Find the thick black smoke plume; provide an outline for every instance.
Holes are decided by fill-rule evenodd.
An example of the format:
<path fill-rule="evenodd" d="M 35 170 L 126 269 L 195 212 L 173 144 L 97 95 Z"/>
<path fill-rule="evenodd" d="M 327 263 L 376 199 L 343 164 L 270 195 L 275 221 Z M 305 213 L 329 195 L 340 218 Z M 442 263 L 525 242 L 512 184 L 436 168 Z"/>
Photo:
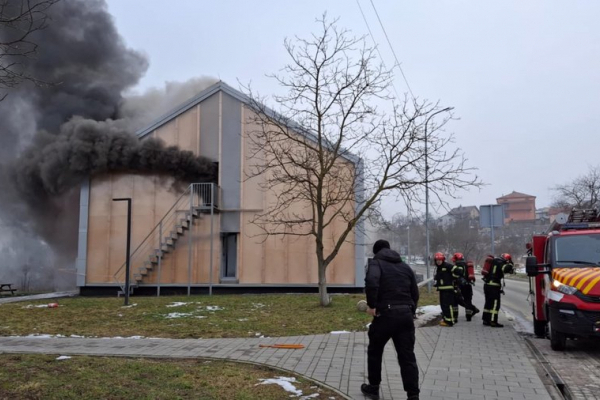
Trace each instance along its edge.
<path fill-rule="evenodd" d="M 0 103 L 0 223 L 0 254 L 21 238 L 38 238 L 38 247 L 29 242 L 27 253 L 47 253 L 49 244 L 54 253 L 54 270 L 72 269 L 76 253 L 78 216 L 79 183 L 91 174 L 112 171 L 141 171 L 173 176 L 186 182 L 208 180 L 214 175 L 213 163 L 148 138 L 140 141 L 131 132 L 144 126 L 148 118 L 161 115 L 141 115 L 139 110 L 165 112 L 165 105 L 151 104 L 157 92 L 149 96 L 136 96 L 131 102 L 123 98 L 123 93 L 136 84 L 149 66 L 143 55 L 126 47 L 115 27 L 104 0 L 61 0 L 47 10 L 46 28 L 33 33 L 28 39 L 37 45 L 37 53 L 22 63 L 23 73 L 46 84 L 39 86 L 26 82 L 10 90 L 7 97 Z M 14 269 L 33 262 L 29 256 L 11 258 L 9 267 Z M 26 0 L 6 0 L 12 8 Z M 193 87 L 207 85 L 208 81 L 194 81 Z M 0 277 L 6 274 L 6 265 L 0 265 Z"/>
<path fill-rule="evenodd" d="M 119 171 L 153 173 L 172 176 L 183 182 L 210 182 L 216 179 L 216 165 L 208 159 L 195 156 L 191 151 L 182 151 L 176 146 L 165 146 L 161 140 L 150 138 L 141 141 L 135 136 L 119 127 L 117 122 L 108 120 L 100 122 L 76 117 L 62 125 L 58 136 L 43 134 L 38 135 L 38 141 L 24 152 L 17 162 L 13 173 L 21 193 L 27 195 L 30 200 L 37 202 L 48 195 L 58 196 L 77 186 L 87 177 L 100 173 Z"/>

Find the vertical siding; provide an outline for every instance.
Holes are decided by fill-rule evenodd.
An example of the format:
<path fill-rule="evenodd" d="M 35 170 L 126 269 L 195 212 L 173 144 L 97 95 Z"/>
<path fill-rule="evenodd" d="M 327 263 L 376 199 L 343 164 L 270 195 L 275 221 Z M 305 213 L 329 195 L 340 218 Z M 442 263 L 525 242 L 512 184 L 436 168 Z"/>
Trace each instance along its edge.
<path fill-rule="evenodd" d="M 241 198 L 240 192 L 242 183 L 241 172 L 241 103 L 236 99 L 223 93 L 222 100 L 222 139 L 220 167 L 221 173 L 220 182 L 222 198 L 221 205 L 223 209 L 234 209 L 239 210 Z M 240 211 L 226 211 L 221 214 L 221 228 L 223 232 L 240 232 Z"/>

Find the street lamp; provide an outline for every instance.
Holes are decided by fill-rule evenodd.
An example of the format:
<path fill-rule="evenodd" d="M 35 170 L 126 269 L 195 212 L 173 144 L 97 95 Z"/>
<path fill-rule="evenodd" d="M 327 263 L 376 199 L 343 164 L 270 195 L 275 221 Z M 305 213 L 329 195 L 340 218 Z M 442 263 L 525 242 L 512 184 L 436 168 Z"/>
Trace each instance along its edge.
<path fill-rule="evenodd" d="M 430 266 L 430 248 L 429 225 L 429 178 L 428 155 L 428 125 L 430 120 L 435 116 L 440 113 L 452 110 L 452 107 L 448 107 L 431 114 L 427 119 L 425 123 L 424 130 L 425 138 L 424 144 L 425 158 L 425 199 L 426 203 L 425 205 L 426 209 L 425 214 L 426 246 L 426 256 L 427 276 L 428 281 L 431 277 Z M 431 290 L 431 282 L 428 282 L 428 287 L 429 293 Z"/>
<path fill-rule="evenodd" d="M 126 260 L 125 293 L 125 306 L 129 305 L 130 283 L 130 256 L 131 234 L 131 198 L 116 198 L 112 200 L 116 202 L 123 201 L 127 201 L 127 231 L 126 254 Z"/>

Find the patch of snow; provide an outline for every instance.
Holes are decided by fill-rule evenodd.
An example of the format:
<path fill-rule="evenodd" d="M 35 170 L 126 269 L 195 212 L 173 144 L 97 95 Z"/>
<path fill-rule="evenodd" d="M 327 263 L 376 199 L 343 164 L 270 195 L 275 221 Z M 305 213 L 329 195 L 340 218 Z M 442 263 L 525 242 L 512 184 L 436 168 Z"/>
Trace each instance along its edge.
<path fill-rule="evenodd" d="M 121 308 L 131 308 L 137 306 L 137 303 L 133 303 L 135 304 L 131 304 L 126 306 L 122 306 Z"/>
<path fill-rule="evenodd" d="M 238 322 L 243 322 L 248 321 L 248 318 L 241 318 L 236 320 L 240 321 Z"/>
<path fill-rule="evenodd" d="M 331 331 L 330 334 L 340 334 L 351 333 L 348 331 L 343 330 L 345 331 Z"/>
<path fill-rule="evenodd" d="M 416 311 L 417 318 L 415 321 L 415 326 L 418 327 L 423 325 L 437 318 L 442 314 L 441 307 L 438 305 L 430 305 L 428 306 L 418 307 Z"/>
<path fill-rule="evenodd" d="M 68 337 L 75 338 L 84 338 L 84 336 L 78 335 L 71 335 Z"/>
<path fill-rule="evenodd" d="M 265 305 L 261 303 L 253 303 L 252 306 L 256 308 L 261 308 L 265 307 Z"/>
<path fill-rule="evenodd" d="M 48 308 L 48 305 L 46 304 L 38 305 L 34 305 L 31 304 L 21 307 L 25 309 L 36 308 Z"/>
<path fill-rule="evenodd" d="M 62 360 L 71 359 L 71 357 L 69 356 L 60 356 L 55 359 L 57 360 Z"/>
<path fill-rule="evenodd" d="M 179 307 L 187 304 L 191 304 L 188 302 L 173 302 L 170 304 L 165 306 L 169 308 L 174 307 Z"/>
<path fill-rule="evenodd" d="M 165 318 L 170 319 L 186 317 L 188 317 L 192 315 L 191 313 L 181 313 L 173 312 L 175 313 L 170 313 L 165 316 Z"/>
<path fill-rule="evenodd" d="M 319 397 L 319 393 L 313 393 L 313 394 L 305 396 L 301 396 L 300 399 L 301 400 L 306 400 Z"/>
<path fill-rule="evenodd" d="M 206 309 L 209 311 L 214 311 L 223 310 L 223 308 L 218 306 L 206 306 Z"/>
<path fill-rule="evenodd" d="M 287 392 L 292 393 L 297 396 L 302 396 L 302 391 L 298 389 L 293 384 L 296 383 L 296 379 L 293 377 L 275 377 L 277 378 L 265 379 L 258 379 L 262 382 L 256 385 L 263 384 L 276 384 L 280 386 Z"/>
<path fill-rule="evenodd" d="M 205 316 L 196 316 L 193 318 L 201 319 L 208 318 Z"/>

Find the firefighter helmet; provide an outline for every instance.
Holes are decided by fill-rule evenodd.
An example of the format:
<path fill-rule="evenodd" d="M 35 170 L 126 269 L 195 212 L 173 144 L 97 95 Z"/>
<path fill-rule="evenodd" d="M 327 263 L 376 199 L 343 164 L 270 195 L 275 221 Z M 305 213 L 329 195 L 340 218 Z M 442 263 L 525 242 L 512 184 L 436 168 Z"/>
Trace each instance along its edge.
<path fill-rule="evenodd" d="M 464 255 L 462 253 L 458 252 L 457 252 L 453 254 L 452 259 L 453 262 L 460 261 L 464 261 Z"/>
<path fill-rule="evenodd" d="M 501 253 L 501 258 L 507 262 L 512 262 L 512 258 L 510 254 L 508 253 L 503 253 L 502 255 Z"/>
<path fill-rule="evenodd" d="M 443 253 L 439 252 L 436 252 L 434 256 L 434 260 L 436 261 L 440 260 L 440 261 L 444 262 L 446 258 L 445 257 Z"/>

